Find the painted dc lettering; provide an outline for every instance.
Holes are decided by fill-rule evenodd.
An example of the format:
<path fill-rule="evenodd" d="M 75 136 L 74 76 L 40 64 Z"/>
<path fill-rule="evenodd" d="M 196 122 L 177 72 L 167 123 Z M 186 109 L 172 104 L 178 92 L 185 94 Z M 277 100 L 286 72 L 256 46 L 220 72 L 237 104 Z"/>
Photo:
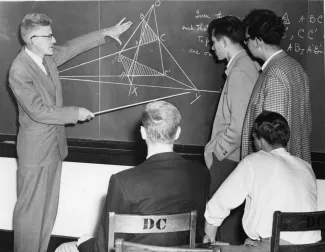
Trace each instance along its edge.
<path fill-rule="evenodd" d="M 155 221 L 152 219 L 148 218 L 144 218 L 144 224 L 143 229 L 150 229 L 154 228 L 155 225 L 157 229 L 162 230 L 166 228 L 167 221 L 168 220 L 164 218 L 157 220 L 156 224 Z"/>

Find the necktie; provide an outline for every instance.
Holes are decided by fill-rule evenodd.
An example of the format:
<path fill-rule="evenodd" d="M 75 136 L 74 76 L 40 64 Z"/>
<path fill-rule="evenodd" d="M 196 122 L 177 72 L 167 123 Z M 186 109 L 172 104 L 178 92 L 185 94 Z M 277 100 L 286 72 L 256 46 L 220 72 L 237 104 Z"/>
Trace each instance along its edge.
<path fill-rule="evenodd" d="M 46 70 L 48 76 L 51 77 L 50 73 L 49 68 L 44 58 L 43 57 L 42 63 Z"/>

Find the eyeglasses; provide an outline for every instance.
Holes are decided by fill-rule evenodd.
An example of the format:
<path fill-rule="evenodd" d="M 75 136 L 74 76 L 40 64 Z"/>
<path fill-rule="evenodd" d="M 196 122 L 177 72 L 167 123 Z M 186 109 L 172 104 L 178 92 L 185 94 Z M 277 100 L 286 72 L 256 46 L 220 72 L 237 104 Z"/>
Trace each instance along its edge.
<path fill-rule="evenodd" d="M 34 35 L 31 37 L 29 38 L 31 39 L 37 37 L 41 37 L 46 38 L 50 40 L 53 40 L 51 39 L 55 36 L 52 34 L 48 34 L 50 35 Z"/>
<path fill-rule="evenodd" d="M 249 40 L 252 39 L 256 38 L 251 36 L 246 38 L 244 38 L 243 41 L 247 46 Z"/>

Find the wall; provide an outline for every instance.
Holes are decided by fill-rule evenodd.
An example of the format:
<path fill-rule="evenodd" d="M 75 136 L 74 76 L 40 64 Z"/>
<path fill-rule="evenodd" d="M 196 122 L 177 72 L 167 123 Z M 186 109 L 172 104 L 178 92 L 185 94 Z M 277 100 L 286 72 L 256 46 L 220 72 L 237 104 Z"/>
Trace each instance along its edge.
<path fill-rule="evenodd" d="M 130 167 L 126 166 L 77 163 L 73 162 L 64 162 L 61 181 L 61 187 L 58 214 L 52 234 L 62 236 L 77 237 L 86 234 L 94 236 L 103 204 L 103 200 L 106 196 L 109 179 L 111 175 Z M 0 229 L 12 230 L 12 217 L 14 206 L 16 199 L 16 170 L 17 164 L 15 158 L 0 158 L 0 202 L 2 202 L 0 218 Z M 317 180 L 318 185 L 318 210 L 325 210 L 325 180 Z"/>
<path fill-rule="evenodd" d="M 109 179 L 111 175 L 129 168 L 129 166 L 123 166 L 96 164 L 90 164 L 70 162 L 63 162 L 60 197 L 57 217 L 52 234 L 63 236 L 78 237 L 84 234 L 94 235 L 107 191 Z M 12 158 L 0 158 L 0 200 L 1 204 L 0 225 L 0 229 L 8 230 L 12 230 L 12 219 L 14 207 L 16 200 L 16 172 L 17 166 L 16 159 Z"/>

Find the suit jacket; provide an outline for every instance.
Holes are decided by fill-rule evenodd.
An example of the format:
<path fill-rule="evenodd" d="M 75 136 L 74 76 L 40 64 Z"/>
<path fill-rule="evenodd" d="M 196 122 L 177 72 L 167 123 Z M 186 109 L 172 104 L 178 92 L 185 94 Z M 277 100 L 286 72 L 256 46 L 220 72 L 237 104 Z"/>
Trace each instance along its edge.
<path fill-rule="evenodd" d="M 205 152 L 204 152 L 206 164 L 209 168 L 211 166 L 213 159 L 212 154 L 214 152 L 219 161 L 221 161 L 226 158 L 238 162 L 240 161 L 240 152 L 241 138 L 243 123 L 250 98 L 253 89 L 259 74 L 258 71 L 260 67 L 248 56 L 245 50 L 242 50 L 235 56 L 226 71 L 227 78 L 220 98 L 218 107 L 214 121 L 212 133 L 210 141 L 205 147 Z"/>
<path fill-rule="evenodd" d="M 70 123 L 77 123 L 80 110 L 76 107 L 63 107 L 62 98 L 62 87 L 57 67 L 70 59 L 83 52 L 104 43 L 105 39 L 102 33 L 104 31 L 100 30 L 76 38 L 67 42 L 61 46 L 55 46 L 53 56 L 44 56 L 47 63 L 51 76 L 47 76 L 27 53 L 24 47 L 12 63 L 9 74 L 9 83 L 18 104 L 19 116 L 19 128 L 17 140 L 17 149 L 19 164 L 25 166 L 44 166 L 64 159 L 67 155 L 67 145 L 64 125 Z"/>
<path fill-rule="evenodd" d="M 86 241 L 80 244 L 78 248 L 80 252 L 107 252 L 108 240 L 108 213 L 113 212 L 124 214 L 151 215 L 184 213 L 196 209 L 201 221 L 204 222 L 204 212 L 209 190 L 210 176 L 206 167 L 195 162 L 184 159 L 178 154 L 173 152 L 163 153 L 153 155 L 140 165 L 134 168 L 112 175 L 109 184 L 106 202 L 103 211 L 97 237 Z M 121 234 L 115 235 L 115 238 L 124 238 L 124 240 L 145 244 L 168 246 L 175 246 L 184 244 L 188 244 L 189 240 L 188 232 L 177 232 L 179 233 L 156 234 Z"/>
<path fill-rule="evenodd" d="M 259 77 L 252 93 L 244 123 L 242 138 L 242 159 L 253 152 L 253 148 L 251 132 L 254 121 L 259 114 L 264 110 L 274 111 L 284 116 L 288 122 L 291 132 L 288 144 L 287 149 L 291 154 L 304 160 L 311 163 L 310 145 L 311 125 L 312 121 L 311 116 L 310 94 L 309 81 L 307 75 L 299 63 L 294 59 L 282 51 L 271 59 Z"/>

